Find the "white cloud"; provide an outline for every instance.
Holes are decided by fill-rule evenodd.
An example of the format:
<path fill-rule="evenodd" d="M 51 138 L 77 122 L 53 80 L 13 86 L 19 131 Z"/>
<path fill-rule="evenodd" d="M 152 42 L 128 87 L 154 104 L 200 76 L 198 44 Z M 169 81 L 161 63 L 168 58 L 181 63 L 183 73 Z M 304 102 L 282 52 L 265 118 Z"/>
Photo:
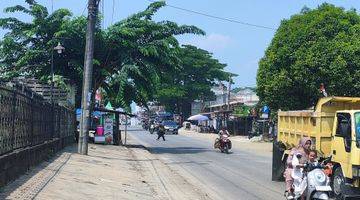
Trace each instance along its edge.
<path fill-rule="evenodd" d="M 212 33 L 213 34 L 211 34 L 204 36 L 197 36 L 194 38 L 186 42 L 183 43 L 193 45 L 211 52 L 217 52 L 223 50 L 231 44 L 231 39 L 230 37 L 225 35 Z"/>

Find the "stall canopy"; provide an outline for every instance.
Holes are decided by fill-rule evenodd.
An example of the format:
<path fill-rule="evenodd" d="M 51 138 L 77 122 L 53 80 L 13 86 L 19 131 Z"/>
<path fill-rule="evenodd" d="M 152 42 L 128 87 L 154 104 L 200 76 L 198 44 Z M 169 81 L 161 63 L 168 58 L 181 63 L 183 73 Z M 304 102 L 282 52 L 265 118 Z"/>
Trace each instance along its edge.
<path fill-rule="evenodd" d="M 96 118 L 100 118 L 101 117 L 103 113 L 99 111 L 94 111 L 93 113 L 92 111 L 92 116 Z M 77 109 L 76 110 L 76 115 L 79 116 L 81 115 L 81 109 L 79 108 Z"/>
<path fill-rule="evenodd" d="M 194 115 L 188 118 L 187 120 L 196 121 L 207 121 L 210 119 L 206 116 L 202 115 L 198 114 L 199 115 Z"/>

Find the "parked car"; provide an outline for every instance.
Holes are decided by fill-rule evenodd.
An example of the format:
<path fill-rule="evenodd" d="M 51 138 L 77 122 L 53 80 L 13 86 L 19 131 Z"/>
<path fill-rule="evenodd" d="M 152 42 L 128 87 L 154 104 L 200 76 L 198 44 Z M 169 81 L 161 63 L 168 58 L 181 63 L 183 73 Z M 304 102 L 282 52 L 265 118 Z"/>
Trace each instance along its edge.
<path fill-rule="evenodd" d="M 163 123 L 161 124 L 163 124 L 165 129 L 165 133 L 178 134 L 178 130 L 180 126 L 174 121 L 173 121 L 167 120 L 169 121 L 163 121 Z"/>

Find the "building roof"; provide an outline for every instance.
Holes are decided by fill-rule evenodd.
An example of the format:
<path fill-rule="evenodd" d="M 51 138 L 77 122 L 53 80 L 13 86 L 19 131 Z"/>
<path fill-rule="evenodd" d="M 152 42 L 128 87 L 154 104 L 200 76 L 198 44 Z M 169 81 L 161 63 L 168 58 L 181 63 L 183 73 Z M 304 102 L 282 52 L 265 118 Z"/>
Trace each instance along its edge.
<path fill-rule="evenodd" d="M 209 106 L 208 105 L 209 108 L 218 107 L 224 106 L 228 105 L 227 103 L 225 104 L 217 104 Z M 239 104 L 245 104 L 241 101 L 234 101 L 229 103 L 231 104 L 229 105 Z"/>

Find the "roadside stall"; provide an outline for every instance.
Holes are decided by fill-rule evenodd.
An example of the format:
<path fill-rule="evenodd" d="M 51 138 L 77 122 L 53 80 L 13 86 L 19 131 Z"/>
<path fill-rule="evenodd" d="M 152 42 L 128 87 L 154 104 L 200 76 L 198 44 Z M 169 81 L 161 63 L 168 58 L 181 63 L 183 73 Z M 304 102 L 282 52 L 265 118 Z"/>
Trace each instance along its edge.
<path fill-rule="evenodd" d="M 105 112 L 101 112 L 102 114 L 98 124 L 97 123 L 96 133 L 94 136 L 94 143 L 109 144 L 114 144 L 113 139 L 114 141 L 114 126 L 116 126 L 115 123 L 115 114 L 113 113 Z M 113 108 L 110 102 L 109 101 L 105 108 L 107 110 L 113 110 Z"/>
<path fill-rule="evenodd" d="M 126 118 L 126 122 L 128 117 L 134 117 L 136 116 L 125 112 L 124 112 L 112 109 L 111 104 L 105 108 L 95 108 L 94 110 L 102 113 L 102 116 L 96 132 L 94 138 L 95 143 L 119 145 L 123 143 L 120 128 L 120 116 L 124 116 Z M 125 141 L 126 143 L 127 129 L 128 123 L 125 123 Z"/>

